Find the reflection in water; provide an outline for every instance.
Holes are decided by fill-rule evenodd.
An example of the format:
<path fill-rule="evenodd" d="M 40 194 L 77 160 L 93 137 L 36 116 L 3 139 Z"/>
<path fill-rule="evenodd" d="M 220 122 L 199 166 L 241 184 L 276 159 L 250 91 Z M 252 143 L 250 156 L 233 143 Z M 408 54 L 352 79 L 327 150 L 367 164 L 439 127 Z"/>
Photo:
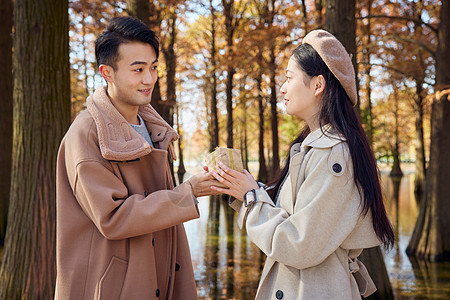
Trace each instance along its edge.
<path fill-rule="evenodd" d="M 382 175 L 382 180 L 384 195 L 387 201 L 387 210 L 395 231 L 396 237 L 396 243 L 391 251 L 385 255 L 385 261 L 394 291 L 395 299 L 450 299 L 450 262 L 440 263 L 433 263 L 415 259 L 414 257 L 408 257 L 405 252 L 407 246 L 411 235 L 413 231 L 419 208 L 414 196 L 414 174 L 410 174 L 403 177 L 400 181 L 392 180 L 386 175 Z"/>
<path fill-rule="evenodd" d="M 190 246 L 195 275 L 197 282 L 199 299 L 254 299 L 264 260 L 265 259 L 260 250 L 247 239 L 245 230 L 240 230 L 235 224 L 236 214 L 226 203 L 227 199 L 203 197 L 199 199 L 200 219 L 185 223 L 186 230 Z M 391 251 L 385 254 L 385 261 L 394 293 L 395 299 L 450 299 L 450 263 L 434 263 L 418 261 L 406 255 L 405 250 L 414 227 L 418 211 L 418 207 L 414 197 L 414 174 L 405 175 L 401 180 L 394 183 L 387 174 L 382 176 L 382 185 L 385 198 L 387 211 L 394 228 L 396 236 L 396 243 Z"/>
<path fill-rule="evenodd" d="M 247 239 L 245 230 L 240 230 L 235 224 L 237 215 L 226 203 L 229 198 L 211 197 L 203 197 L 199 199 L 200 219 L 187 222 L 185 226 L 190 246 L 195 276 L 197 284 L 199 299 L 253 299 L 256 292 L 261 272 L 261 251 Z"/>

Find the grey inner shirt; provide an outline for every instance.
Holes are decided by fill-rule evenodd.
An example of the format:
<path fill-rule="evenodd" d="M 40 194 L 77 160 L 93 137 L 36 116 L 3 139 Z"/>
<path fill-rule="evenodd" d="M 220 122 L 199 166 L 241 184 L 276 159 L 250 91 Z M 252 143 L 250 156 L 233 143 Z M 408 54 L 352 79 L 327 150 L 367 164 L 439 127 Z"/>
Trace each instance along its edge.
<path fill-rule="evenodd" d="M 139 114 L 138 117 L 140 124 L 138 125 L 130 124 L 132 128 L 134 128 L 153 148 L 154 146 L 152 142 L 147 128 L 142 118 L 141 118 Z"/>

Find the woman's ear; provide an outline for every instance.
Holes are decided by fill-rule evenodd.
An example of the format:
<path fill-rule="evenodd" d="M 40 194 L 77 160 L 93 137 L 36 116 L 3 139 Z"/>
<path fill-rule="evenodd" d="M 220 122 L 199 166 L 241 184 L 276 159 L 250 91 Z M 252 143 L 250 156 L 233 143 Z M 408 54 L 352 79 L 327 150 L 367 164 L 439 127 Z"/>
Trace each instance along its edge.
<path fill-rule="evenodd" d="M 113 82 L 114 78 L 114 71 L 112 67 L 111 66 L 102 64 L 102 65 L 99 66 L 99 70 L 101 74 L 101 75 L 108 83 Z"/>
<path fill-rule="evenodd" d="M 314 88 L 314 95 L 316 96 L 320 95 L 324 91 L 326 83 L 324 78 L 323 75 L 318 75 L 313 78 L 314 82 L 312 83 Z"/>

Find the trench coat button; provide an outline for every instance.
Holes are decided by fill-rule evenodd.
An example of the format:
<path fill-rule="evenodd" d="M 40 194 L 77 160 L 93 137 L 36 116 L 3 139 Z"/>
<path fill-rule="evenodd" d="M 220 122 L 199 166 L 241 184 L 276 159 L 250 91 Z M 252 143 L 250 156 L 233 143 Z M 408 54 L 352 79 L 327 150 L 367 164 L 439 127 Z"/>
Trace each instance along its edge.
<path fill-rule="evenodd" d="M 158 298 L 160 294 L 160 290 L 158 288 L 156 291 L 156 295 Z"/>
<path fill-rule="evenodd" d="M 154 238 L 152 238 L 152 245 L 153 247 L 155 243 L 154 242 Z"/>
<path fill-rule="evenodd" d="M 336 164 L 333 164 L 332 168 L 334 172 L 338 173 L 341 172 L 342 168 L 342 166 L 338 163 L 334 163 Z"/>
<path fill-rule="evenodd" d="M 147 197 L 148 195 L 147 191 L 144 191 L 144 196 Z"/>
<path fill-rule="evenodd" d="M 175 271 L 178 271 L 180 268 L 180 266 L 177 262 L 175 266 Z"/>
<path fill-rule="evenodd" d="M 276 293 L 276 298 L 278 299 L 282 299 L 283 297 L 284 296 L 282 291 L 280 290 L 279 289 Z"/>

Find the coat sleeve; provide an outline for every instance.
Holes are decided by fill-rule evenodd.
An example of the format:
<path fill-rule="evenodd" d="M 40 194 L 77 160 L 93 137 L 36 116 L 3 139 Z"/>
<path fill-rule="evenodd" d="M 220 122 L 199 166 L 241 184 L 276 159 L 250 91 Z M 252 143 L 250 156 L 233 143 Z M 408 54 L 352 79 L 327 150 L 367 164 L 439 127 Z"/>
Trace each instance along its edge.
<path fill-rule="evenodd" d="M 251 240 L 269 257 L 283 264 L 300 269 L 317 266 L 338 248 L 355 227 L 360 216 L 360 197 L 352 177 L 352 172 L 348 167 L 338 176 L 330 170 L 328 161 L 330 149 L 315 149 L 306 166 L 305 179 L 298 192 L 296 202 L 297 204 L 292 215 L 282 208 L 270 204 L 267 193 L 260 191 L 257 201 L 249 211 L 245 212 L 241 211 L 240 215 L 247 213 L 246 224 L 247 232 Z M 349 162 L 342 162 L 350 166 Z"/>
<path fill-rule="evenodd" d="M 138 194 L 128 195 L 128 189 L 120 179 L 116 177 L 108 167 L 95 160 L 80 162 L 76 167 L 76 172 L 73 184 L 73 189 L 76 199 L 85 213 L 107 239 L 114 240 L 122 239 L 141 235 L 161 230 L 199 217 L 199 214 L 190 185 L 185 183 L 178 186 L 172 190 L 160 190 L 146 196 Z"/>

